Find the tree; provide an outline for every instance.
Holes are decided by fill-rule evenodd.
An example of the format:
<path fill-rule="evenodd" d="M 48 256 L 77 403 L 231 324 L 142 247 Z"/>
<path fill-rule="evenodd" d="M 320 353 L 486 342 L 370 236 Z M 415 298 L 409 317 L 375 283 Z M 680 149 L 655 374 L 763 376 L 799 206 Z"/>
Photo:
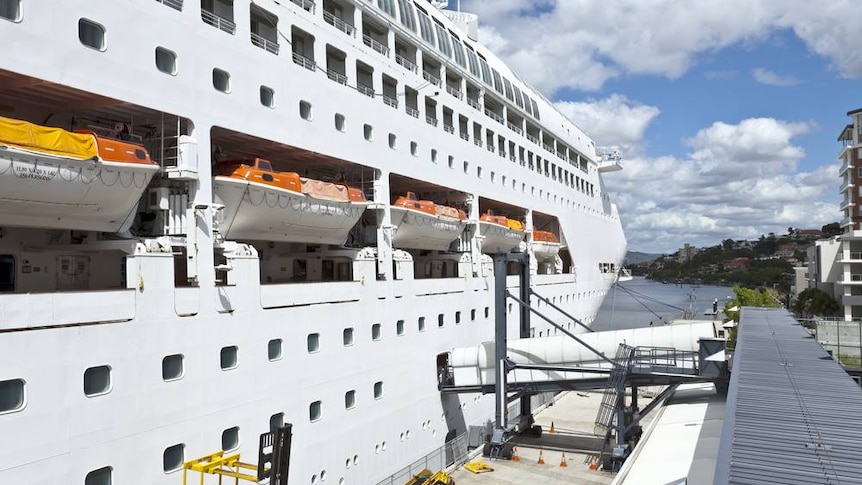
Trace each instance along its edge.
<path fill-rule="evenodd" d="M 734 244 L 735 244 L 733 239 L 728 238 L 722 241 L 722 246 L 725 251 L 731 251 L 733 248 Z"/>
<path fill-rule="evenodd" d="M 793 309 L 798 315 L 811 316 L 809 315 L 824 316 L 836 316 L 840 314 L 841 308 L 835 300 L 827 293 L 815 288 L 809 288 L 800 293 L 793 305 Z"/>
<path fill-rule="evenodd" d="M 738 324 L 741 308 L 745 306 L 774 308 L 779 307 L 779 304 L 772 295 L 767 292 L 738 286 L 734 286 L 733 290 L 735 297 L 725 303 L 724 313 L 730 318 Z M 731 349 L 735 348 L 738 325 L 731 330 L 727 343 L 727 348 Z M 736 307 L 735 311 L 730 309 Z"/>
<path fill-rule="evenodd" d="M 823 237 L 831 237 L 840 235 L 842 231 L 839 222 L 833 222 L 822 226 L 821 230 Z"/>

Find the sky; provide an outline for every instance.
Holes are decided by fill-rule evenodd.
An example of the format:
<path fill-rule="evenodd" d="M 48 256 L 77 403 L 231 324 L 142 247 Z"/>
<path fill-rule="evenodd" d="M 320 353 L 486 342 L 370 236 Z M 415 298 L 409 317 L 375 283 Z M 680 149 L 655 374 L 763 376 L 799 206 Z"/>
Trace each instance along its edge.
<path fill-rule="evenodd" d="M 768 233 L 786 234 L 789 228 L 818 229 L 828 223 L 842 220 L 837 136 L 850 120 L 846 113 L 862 106 L 862 3 L 844 0 L 461 0 L 461 11 L 479 14 L 479 39 L 550 100 L 600 146 L 621 148 L 624 170 L 604 174 L 605 187 L 617 205 L 631 251 L 671 254 L 684 244 L 713 247 L 725 239 L 755 239 Z"/>

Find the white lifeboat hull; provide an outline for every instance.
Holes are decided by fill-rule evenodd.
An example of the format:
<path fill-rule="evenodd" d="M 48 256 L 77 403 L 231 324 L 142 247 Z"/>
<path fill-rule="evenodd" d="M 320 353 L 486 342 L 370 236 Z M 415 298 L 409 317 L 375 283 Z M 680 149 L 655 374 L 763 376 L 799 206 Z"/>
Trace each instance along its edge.
<path fill-rule="evenodd" d="M 447 250 L 451 244 L 461 235 L 466 225 L 466 221 L 439 215 L 431 215 L 423 212 L 401 207 L 392 206 L 391 211 L 392 223 L 397 227 L 394 236 L 394 246 L 400 248 L 434 250 Z"/>
<path fill-rule="evenodd" d="M 368 204 L 345 201 L 334 201 L 315 198 L 303 194 L 245 180 L 216 175 L 213 186 L 216 203 L 224 204 L 224 219 L 219 224 L 219 230 L 225 238 L 239 240 L 259 240 L 319 244 L 342 245 L 346 240 L 350 230 L 360 218 Z"/>
<path fill-rule="evenodd" d="M 560 243 L 541 241 L 533 241 L 532 246 L 536 259 L 542 261 L 553 260 L 558 254 L 561 247 Z"/>
<path fill-rule="evenodd" d="M 158 165 L 103 161 L 95 159 L 79 159 L 20 149 L 0 144 L 0 225 L 110 232 L 121 232 L 127 230 L 133 222 L 140 197 L 154 175 L 159 169 Z"/>
<path fill-rule="evenodd" d="M 482 253 L 491 254 L 501 252 L 509 252 L 519 247 L 523 240 L 524 232 L 513 230 L 513 229 L 489 222 L 480 221 L 479 226 L 480 234 L 483 238 L 482 243 Z"/>

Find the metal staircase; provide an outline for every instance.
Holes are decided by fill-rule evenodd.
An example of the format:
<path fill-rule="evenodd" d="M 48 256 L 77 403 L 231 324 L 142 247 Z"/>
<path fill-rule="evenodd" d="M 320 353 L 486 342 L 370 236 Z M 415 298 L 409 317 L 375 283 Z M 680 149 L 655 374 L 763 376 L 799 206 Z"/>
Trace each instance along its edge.
<path fill-rule="evenodd" d="M 613 424 L 620 397 L 624 397 L 624 391 L 631 366 L 631 363 L 635 353 L 635 348 L 621 343 L 618 348 L 616 356 L 614 360 L 615 364 L 609 375 L 607 383 L 604 390 L 604 395 L 597 414 L 594 431 L 596 435 L 607 434 L 614 428 Z M 618 391 L 623 390 L 623 395 Z"/>

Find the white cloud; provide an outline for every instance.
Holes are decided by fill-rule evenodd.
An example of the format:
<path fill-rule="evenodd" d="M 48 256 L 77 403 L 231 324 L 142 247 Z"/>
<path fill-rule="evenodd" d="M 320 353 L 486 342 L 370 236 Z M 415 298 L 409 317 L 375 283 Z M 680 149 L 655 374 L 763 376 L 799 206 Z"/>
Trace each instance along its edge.
<path fill-rule="evenodd" d="M 799 84 L 799 80 L 792 76 L 783 76 L 763 68 L 757 68 L 752 71 L 752 75 L 756 81 L 762 84 L 781 87 L 793 86 Z"/>
<path fill-rule="evenodd" d="M 646 129 L 661 112 L 657 107 L 644 105 L 632 102 L 623 95 L 615 94 L 604 99 L 598 100 L 590 99 L 584 102 L 561 101 L 554 104 L 558 110 L 587 132 L 598 146 L 618 146 L 630 156 L 637 152 L 642 143 Z"/>

